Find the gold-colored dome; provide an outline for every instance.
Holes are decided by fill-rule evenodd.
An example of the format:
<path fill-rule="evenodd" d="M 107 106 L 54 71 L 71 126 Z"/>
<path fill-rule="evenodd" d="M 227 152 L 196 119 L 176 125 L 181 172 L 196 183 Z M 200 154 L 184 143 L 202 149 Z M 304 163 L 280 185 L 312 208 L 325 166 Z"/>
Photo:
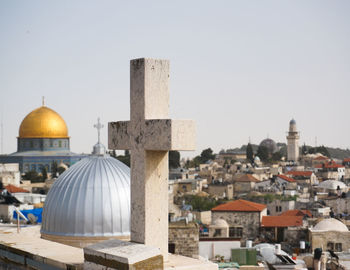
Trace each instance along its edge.
<path fill-rule="evenodd" d="M 43 106 L 34 110 L 27 115 L 23 120 L 20 126 L 19 131 L 19 138 L 68 138 L 68 131 L 66 123 L 60 115 L 51 109 L 45 106 Z"/>

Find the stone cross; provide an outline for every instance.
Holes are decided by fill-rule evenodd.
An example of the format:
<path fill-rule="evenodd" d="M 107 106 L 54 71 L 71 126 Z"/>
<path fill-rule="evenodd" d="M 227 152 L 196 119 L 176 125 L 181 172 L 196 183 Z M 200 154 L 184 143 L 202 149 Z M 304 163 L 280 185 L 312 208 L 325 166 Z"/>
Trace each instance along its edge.
<path fill-rule="evenodd" d="M 169 104 L 169 91 L 168 87 L 169 75 L 169 61 L 143 58 L 130 61 L 130 121 L 114 122 L 109 123 L 108 139 L 109 149 L 131 150 L 131 241 L 159 248 L 166 261 L 168 256 L 168 150 L 195 150 L 195 128 L 194 121 L 188 120 L 172 120 L 168 118 Z"/>
<path fill-rule="evenodd" d="M 100 143 L 100 131 L 104 126 L 104 125 L 100 123 L 100 118 L 97 119 L 97 124 L 94 125 L 94 128 L 96 128 L 98 133 L 98 143 Z"/>

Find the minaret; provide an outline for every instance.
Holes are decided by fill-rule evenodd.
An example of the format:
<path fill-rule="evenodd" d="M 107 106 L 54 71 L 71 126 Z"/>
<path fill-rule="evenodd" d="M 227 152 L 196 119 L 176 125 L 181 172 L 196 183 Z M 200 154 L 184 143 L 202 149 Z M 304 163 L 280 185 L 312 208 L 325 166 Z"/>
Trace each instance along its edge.
<path fill-rule="evenodd" d="M 299 147 L 298 143 L 299 139 L 299 133 L 297 130 L 296 125 L 296 121 L 293 119 L 292 119 L 289 124 L 289 131 L 287 137 L 287 160 L 289 161 L 293 161 L 297 162 L 299 157 Z"/>

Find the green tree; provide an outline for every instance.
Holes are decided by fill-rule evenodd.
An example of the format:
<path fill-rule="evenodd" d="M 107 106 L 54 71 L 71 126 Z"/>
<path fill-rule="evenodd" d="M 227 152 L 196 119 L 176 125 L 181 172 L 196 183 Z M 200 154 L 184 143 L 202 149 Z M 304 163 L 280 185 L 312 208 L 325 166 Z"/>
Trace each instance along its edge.
<path fill-rule="evenodd" d="M 305 143 L 304 143 L 301 149 L 301 151 L 302 155 L 306 155 L 308 152 L 307 148 Z"/>
<path fill-rule="evenodd" d="M 122 162 L 129 167 L 130 167 L 130 154 L 128 150 L 125 150 L 124 155 L 120 155 L 115 157 L 117 159 Z"/>
<path fill-rule="evenodd" d="M 57 172 L 59 176 L 60 175 L 66 170 L 65 168 L 60 166 L 60 167 L 57 168 Z"/>
<path fill-rule="evenodd" d="M 176 168 L 180 167 L 180 155 L 179 151 L 169 151 L 169 168 L 175 169 Z"/>
<path fill-rule="evenodd" d="M 25 180 L 30 180 L 32 182 L 41 182 L 41 177 L 35 170 L 31 170 L 31 171 L 26 172 L 23 178 Z"/>
<path fill-rule="evenodd" d="M 252 164 L 254 160 L 254 154 L 252 146 L 249 142 L 246 149 L 246 152 L 247 160 L 249 160 Z"/>
<path fill-rule="evenodd" d="M 52 161 L 51 166 L 51 174 L 52 176 L 50 177 L 56 177 L 58 166 L 56 161 Z"/>
<path fill-rule="evenodd" d="M 213 154 L 213 150 L 210 148 L 206 148 L 208 149 L 204 149 L 201 153 L 200 158 L 201 156 L 201 163 L 204 163 L 208 161 L 209 160 L 213 160 L 215 158 L 215 154 Z"/>
<path fill-rule="evenodd" d="M 268 161 L 269 157 L 269 152 L 267 147 L 265 146 L 259 146 L 257 153 L 257 155 L 260 159 L 260 160 L 264 162 Z"/>
<path fill-rule="evenodd" d="M 47 171 L 45 166 L 44 165 L 41 169 L 41 172 L 42 176 L 41 176 L 43 181 L 44 181 L 48 178 Z"/>

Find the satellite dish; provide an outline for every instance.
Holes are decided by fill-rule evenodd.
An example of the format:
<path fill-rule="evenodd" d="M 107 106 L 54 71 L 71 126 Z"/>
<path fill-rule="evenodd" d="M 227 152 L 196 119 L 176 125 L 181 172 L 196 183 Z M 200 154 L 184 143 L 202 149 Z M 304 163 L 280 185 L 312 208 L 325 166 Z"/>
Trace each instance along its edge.
<path fill-rule="evenodd" d="M 29 220 L 31 224 L 36 224 L 37 218 L 34 214 L 30 213 L 27 215 L 27 217 Z"/>

